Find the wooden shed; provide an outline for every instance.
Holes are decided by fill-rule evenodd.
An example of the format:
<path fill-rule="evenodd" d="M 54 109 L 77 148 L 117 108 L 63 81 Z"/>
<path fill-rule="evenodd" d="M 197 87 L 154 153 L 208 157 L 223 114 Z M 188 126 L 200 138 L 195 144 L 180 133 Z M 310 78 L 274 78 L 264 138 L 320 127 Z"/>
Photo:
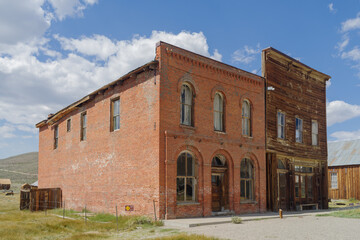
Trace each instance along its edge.
<path fill-rule="evenodd" d="M 0 179 L 0 190 L 9 190 L 11 186 L 11 180 L 9 179 Z"/>
<path fill-rule="evenodd" d="M 358 140 L 347 141 L 337 142 L 328 142 L 328 166 L 329 196 L 330 199 L 348 199 L 352 198 L 360 200 L 360 139 Z"/>

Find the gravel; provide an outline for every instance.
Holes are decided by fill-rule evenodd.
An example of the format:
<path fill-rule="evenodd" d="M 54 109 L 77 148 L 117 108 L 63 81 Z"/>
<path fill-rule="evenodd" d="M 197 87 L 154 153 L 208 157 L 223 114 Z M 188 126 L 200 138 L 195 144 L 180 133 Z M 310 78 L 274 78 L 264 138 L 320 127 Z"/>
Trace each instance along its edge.
<path fill-rule="evenodd" d="M 230 223 L 226 224 L 212 225 L 183 229 L 181 230 L 190 233 L 199 234 L 203 234 L 207 236 L 211 236 L 223 239 L 244 239 L 248 240 L 257 239 L 312 239 L 310 240 L 319 239 L 352 239 L 350 240 L 360 239 L 360 219 L 355 219 L 331 217 L 301 216 L 299 217 L 288 217 L 281 219 L 272 219 L 253 221 L 246 221 L 241 224 L 234 224 Z"/>

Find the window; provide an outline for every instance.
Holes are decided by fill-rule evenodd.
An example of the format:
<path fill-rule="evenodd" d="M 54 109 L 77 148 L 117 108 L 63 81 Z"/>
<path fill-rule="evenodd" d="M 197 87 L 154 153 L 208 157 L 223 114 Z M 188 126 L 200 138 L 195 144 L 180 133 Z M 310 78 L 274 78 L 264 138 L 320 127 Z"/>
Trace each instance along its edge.
<path fill-rule="evenodd" d="M 58 145 L 58 125 L 54 126 L 54 149 L 57 149 Z"/>
<path fill-rule="evenodd" d="M 184 84 L 183 84 L 181 88 L 181 94 L 180 98 L 181 104 L 181 110 L 180 123 L 186 125 L 191 126 L 193 125 L 192 118 L 192 112 L 193 96 L 191 88 L 188 85 Z"/>
<path fill-rule="evenodd" d="M 247 136 L 251 136 L 251 108 L 249 102 L 246 100 L 244 100 L 242 106 L 242 134 Z"/>
<path fill-rule="evenodd" d="M 331 172 L 330 175 L 331 173 L 330 177 L 331 175 L 331 188 L 333 189 L 337 189 L 338 187 L 338 176 L 337 172 Z"/>
<path fill-rule="evenodd" d="M 279 111 L 278 110 L 277 117 L 277 137 L 281 139 L 285 139 L 285 114 Z"/>
<path fill-rule="evenodd" d="M 316 120 L 312 120 L 312 145 L 316 145 L 314 146 L 318 145 L 318 122 Z"/>
<path fill-rule="evenodd" d="M 240 196 L 242 200 L 254 200 L 254 172 L 253 165 L 250 159 L 245 158 L 241 161 L 240 170 Z"/>
<path fill-rule="evenodd" d="M 223 97 L 220 93 L 216 93 L 215 95 L 214 102 L 214 130 L 217 131 L 224 131 L 224 104 Z"/>
<path fill-rule="evenodd" d="M 120 100 L 118 97 L 117 99 L 113 99 L 111 102 L 111 112 L 110 127 L 111 131 L 114 131 L 120 129 Z"/>
<path fill-rule="evenodd" d="M 67 132 L 70 132 L 71 130 L 71 119 L 68 119 L 67 122 Z"/>
<path fill-rule="evenodd" d="M 303 141 L 303 120 L 297 117 L 296 118 L 296 142 L 302 143 Z"/>
<path fill-rule="evenodd" d="M 193 157 L 190 153 L 185 152 L 181 154 L 180 155 L 177 160 L 177 202 L 193 202 L 196 200 L 195 195 L 196 178 L 195 177 L 195 161 Z"/>
<path fill-rule="evenodd" d="M 80 123 L 81 121 L 80 132 L 80 137 L 81 141 L 86 140 L 86 135 L 87 119 L 87 113 L 85 112 L 81 114 L 81 119 Z"/>

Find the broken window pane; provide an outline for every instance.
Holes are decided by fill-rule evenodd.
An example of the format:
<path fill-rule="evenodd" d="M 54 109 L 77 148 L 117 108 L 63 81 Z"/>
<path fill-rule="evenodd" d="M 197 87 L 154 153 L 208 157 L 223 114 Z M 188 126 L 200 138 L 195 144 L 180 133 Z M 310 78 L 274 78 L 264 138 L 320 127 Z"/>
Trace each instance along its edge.
<path fill-rule="evenodd" d="M 177 178 L 177 201 L 184 201 L 185 199 L 185 178 Z"/>
<path fill-rule="evenodd" d="M 191 201 L 195 200 L 194 197 L 194 179 L 192 178 L 186 178 L 186 201 Z"/>

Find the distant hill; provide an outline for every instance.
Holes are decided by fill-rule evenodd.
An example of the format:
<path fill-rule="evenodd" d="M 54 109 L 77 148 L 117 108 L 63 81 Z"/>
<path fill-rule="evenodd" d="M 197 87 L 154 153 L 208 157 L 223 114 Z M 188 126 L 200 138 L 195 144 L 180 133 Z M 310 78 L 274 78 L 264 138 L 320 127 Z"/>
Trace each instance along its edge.
<path fill-rule="evenodd" d="M 31 152 L 11 157 L 4 159 L 0 159 L 0 178 L 9 178 L 11 181 L 13 186 L 18 186 L 24 183 L 30 183 L 30 184 L 34 182 L 38 179 L 37 175 L 38 171 L 38 152 Z"/>

